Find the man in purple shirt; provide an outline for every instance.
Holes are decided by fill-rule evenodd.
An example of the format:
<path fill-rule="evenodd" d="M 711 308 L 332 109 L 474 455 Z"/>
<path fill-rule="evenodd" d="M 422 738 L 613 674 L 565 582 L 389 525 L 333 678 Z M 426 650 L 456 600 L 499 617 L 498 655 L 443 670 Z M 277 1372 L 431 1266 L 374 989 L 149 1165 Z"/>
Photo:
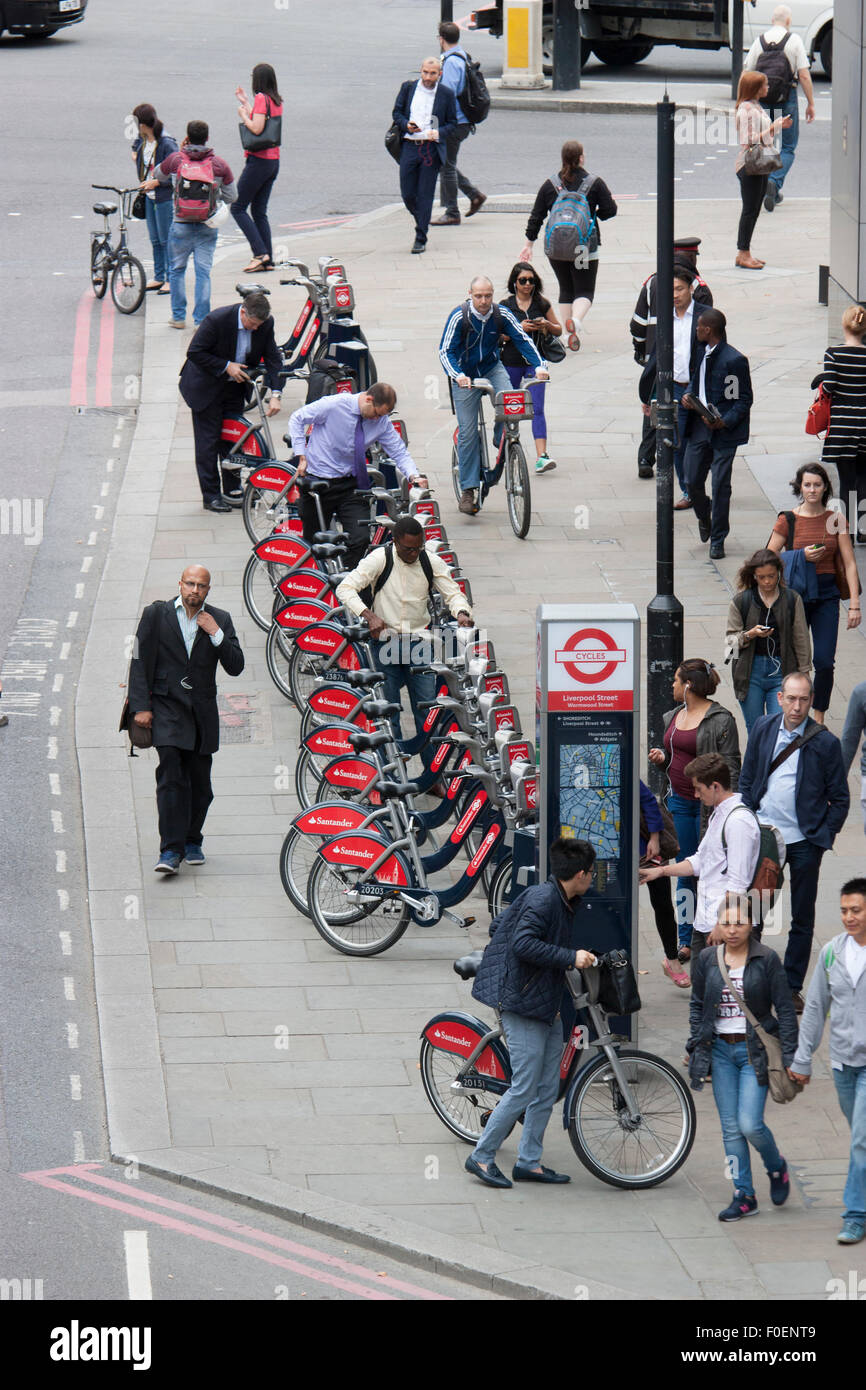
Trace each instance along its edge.
<path fill-rule="evenodd" d="M 292 450 L 299 460 L 298 475 L 329 483 L 319 494 L 326 528 L 336 516 L 347 535 L 349 543 L 345 559 L 346 570 L 354 569 L 369 546 L 369 508 L 357 490 L 370 486 L 365 464 L 366 450 L 375 442 L 379 443 L 399 470 L 413 484 L 426 487 L 426 479 L 421 476 L 389 417 L 396 405 L 396 393 L 393 387 L 378 381 L 367 392 L 358 394 L 340 393 L 322 398 L 295 411 L 288 422 Z M 303 493 L 300 504 L 304 539 L 310 542 L 320 528 L 314 498 Z"/>

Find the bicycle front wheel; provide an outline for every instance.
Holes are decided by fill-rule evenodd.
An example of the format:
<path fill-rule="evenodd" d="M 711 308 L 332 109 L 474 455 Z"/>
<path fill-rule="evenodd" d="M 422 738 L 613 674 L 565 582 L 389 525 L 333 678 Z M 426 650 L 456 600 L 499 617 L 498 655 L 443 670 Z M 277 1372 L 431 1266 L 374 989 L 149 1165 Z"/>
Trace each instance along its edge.
<path fill-rule="evenodd" d="M 111 277 L 111 296 L 117 310 L 124 314 L 132 314 L 139 308 L 144 298 L 146 287 L 146 275 L 142 265 L 133 255 L 121 253 Z"/>
<path fill-rule="evenodd" d="M 317 930 L 326 942 L 342 953 L 351 956 L 372 956 L 386 950 L 404 935 L 410 919 L 407 904 L 397 897 L 354 903 L 347 900 L 345 893 L 359 878 L 358 868 L 343 867 L 318 859 L 308 879 L 307 891 L 310 913 Z"/>
<path fill-rule="evenodd" d="M 459 460 L 458 450 L 456 444 L 452 446 L 451 468 L 452 484 L 456 500 L 459 505 L 462 495 L 462 489 L 460 481 Z"/>
<path fill-rule="evenodd" d="M 271 574 L 271 565 L 252 554 L 247 561 L 242 580 L 242 590 L 245 607 L 256 624 L 263 632 L 268 632 L 271 626 L 275 600 L 275 590 Z"/>
<path fill-rule="evenodd" d="M 111 256 L 105 241 L 97 241 L 91 244 L 91 256 L 90 275 L 92 288 L 95 296 L 99 299 L 103 298 L 108 287 L 111 267 Z"/>
<path fill-rule="evenodd" d="M 571 1095 L 567 1117 L 570 1141 L 581 1162 L 603 1182 L 621 1188 L 636 1189 L 654 1186 L 670 1177 L 686 1161 L 694 1140 L 696 1120 L 694 1105 L 686 1084 L 672 1066 L 659 1057 L 634 1049 L 621 1049 L 618 1056 L 639 1111 L 639 1120 L 633 1122 L 608 1057 L 601 1055 L 584 1068 Z"/>
<path fill-rule="evenodd" d="M 509 904 L 511 900 L 510 895 L 512 871 L 512 856 L 510 851 L 494 869 L 488 895 L 488 909 L 492 918 L 498 916 Z"/>
<path fill-rule="evenodd" d="M 310 917 L 307 889 L 309 877 L 318 857 L 319 840 L 304 834 L 293 826 L 286 835 L 280 854 L 280 876 L 285 891 L 295 907 L 305 916 Z"/>
<path fill-rule="evenodd" d="M 442 1122 L 457 1137 L 471 1144 L 477 1143 L 489 1118 L 502 1096 L 476 1089 L 468 1094 L 456 1093 L 450 1089 L 466 1059 L 461 1056 L 435 1048 L 425 1036 L 422 1042 L 420 1057 L 421 1078 L 426 1096 Z M 473 1070 L 473 1079 L 479 1079 L 480 1074 Z"/>
<path fill-rule="evenodd" d="M 290 672 L 294 649 L 285 642 L 287 635 L 275 623 L 269 628 L 265 651 L 267 669 L 278 690 L 289 700 L 293 699 L 290 683 Z"/>
<path fill-rule="evenodd" d="M 531 519 L 531 496 L 529 471 L 524 452 L 521 445 L 516 441 L 507 445 L 505 480 L 508 512 L 510 523 L 517 538 L 525 538 L 529 530 Z"/>
<path fill-rule="evenodd" d="M 247 484 L 243 496 L 242 511 L 245 528 L 253 543 L 266 538 L 285 520 L 289 512 L 289 507 L 284 499 L 277 507 L 279 492 L 253 487 Z"/>

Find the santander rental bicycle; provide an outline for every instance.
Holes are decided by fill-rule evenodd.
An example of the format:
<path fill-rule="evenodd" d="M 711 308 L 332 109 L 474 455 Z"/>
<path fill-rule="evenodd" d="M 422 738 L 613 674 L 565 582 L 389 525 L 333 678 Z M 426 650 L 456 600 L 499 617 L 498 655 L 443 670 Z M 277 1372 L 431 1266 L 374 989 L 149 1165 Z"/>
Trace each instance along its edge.
<path fill-rule="evenodd" d="M 497 392 L 487 377 L 472 380 L 472 386 L 489 397 L 493 404 L 495 422 L 505 424 L 494 464 L 490 462 L 483 402 L 479 402 L 477 425 L 481 468 L 477 510 L 480 511 L 489 492 L 504 476 L 509 521 L 516 536 L 522 539 L 527 535 L 531 520 L 530 472 L 519 437 L 520 421 L 531 419 L 534 413 L 529 387 L 538 383 L 534 377 L 518 389 Z M 459 428 L 454 429 L 452 451 L 452 479 L 455 495 L 459 504 L 463 491 L 460 479 L 458 441 Z"/>

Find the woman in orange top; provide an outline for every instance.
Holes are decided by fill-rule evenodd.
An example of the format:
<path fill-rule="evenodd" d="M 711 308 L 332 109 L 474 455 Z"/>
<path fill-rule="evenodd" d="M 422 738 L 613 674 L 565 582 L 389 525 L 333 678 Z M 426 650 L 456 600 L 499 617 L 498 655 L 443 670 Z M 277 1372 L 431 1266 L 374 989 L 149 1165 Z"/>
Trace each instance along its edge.
<path fill-rule="evenodd" d="M 792 492 L 802 500 L 793 512 L 794 522 L 793 548 L 802 549 L 806 560 L 814 565 L 818 582 L 818 597 L 803 602 L 812 639 L 814 669 L 813 718 L 821 724 L 830 702 L 838 632 L 840 592 L 837 580 L 837 552 L 843 568 L 851 596 L 847 622 L 848 630 L 857 627 L 861 621 L 858 573 L 852 544 L 844 514 L 826 507 L 833 492 L 829 477 L 822 464 L 809 464 L 800 467 L 791 483 Z M 780 553 L 788 546 L 788 524 L 782 513 L 778 518 L 768 543 L 768 549 Z"/>

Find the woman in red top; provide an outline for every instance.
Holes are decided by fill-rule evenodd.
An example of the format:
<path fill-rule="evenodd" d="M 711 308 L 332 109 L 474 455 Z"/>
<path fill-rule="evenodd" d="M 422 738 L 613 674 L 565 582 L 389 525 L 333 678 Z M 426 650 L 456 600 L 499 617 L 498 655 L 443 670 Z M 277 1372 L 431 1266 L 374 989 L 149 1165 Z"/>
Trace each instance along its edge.
<path fill-rule="evenodd" d="M 259 272 L 273 268 L 271 231 L 267 215 L 267 207 L 273 185 L 279 171 L 280 145 L 278 132 L 276 142 L 261 150 L 247 151 L 245 169 L 238 182 L 237 199 L 231 206 L 232 214 L 250 244 L 253 258 L 244 273 Z M 238 87 L 235 94 L 239 102 L 238 113 L 244 126 L 254 135 L 261 135 L 270 116 L 281 120 L 283 108 L 273 67 L 262 62 L 253 69 L 251 83 L 254 100 L 252 104 L 242 87 Z"/>

